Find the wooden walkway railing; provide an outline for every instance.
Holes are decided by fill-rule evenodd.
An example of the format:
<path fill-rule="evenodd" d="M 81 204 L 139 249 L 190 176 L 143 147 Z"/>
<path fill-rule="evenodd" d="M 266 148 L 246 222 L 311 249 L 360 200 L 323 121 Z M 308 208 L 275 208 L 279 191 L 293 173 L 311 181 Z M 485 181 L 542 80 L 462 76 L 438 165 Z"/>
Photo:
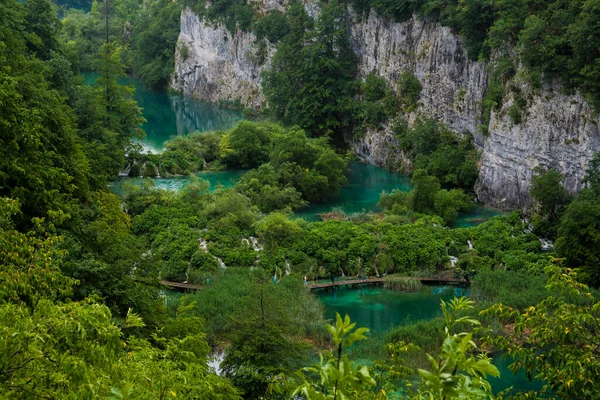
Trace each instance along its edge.
<path fill-rule="evenodd" d="M 369 278 L 365 280 L 343 280 L 332 282 L 319 283 L 315 284 L 307 283 L 306 287 L 311 290 L 316 289 L 337 287 L 346 285 L 352 287 L 369 284 L 383 284 L 385 278 Z M 456 283 L 462 285 L 468 285 L 470 282 L 464 279 L 454 278 L 442 278 L 430 277 L 428 278 L 406 277 L 410 279 L 418 280 L 425 284 L 452 284 Z"/>
<path fill-rule="evenodd" d="M 341 280 L 333 282 L 317 283 L 318 284 L 307 283 L 306 287 L 311 290 L 315 289 L 328 288 L 343 286 L 355 287 L 360 285 L 379 284 L 384 284 L 384 278 L 368 278 L 364 280 L 360 279 L 352 280 Z M 423 278 L 411 277 L 410 279 L 420 280 L 422 283 L 436 284 L 434 283 L 443 284 L 452 284 L 456 283 L 462 285 L 468 285 L 470 282 L 464 279 L 452 278 L 437 278 L 433 277 L 427 278 Z M 199 290 L 203 288 L 203 286 L 198 284 L 182 283 L 163 280 L 160 283 L 165 286 L 175 289 L 184 290 Z"/>
<path fill-rule="evenodd" d="M 171 288 L 177 289 L 194 290 L 198 290 L 202 289 L 202 286 L 198 284 L 182 283 L 163 280 L 159 282 L 161 283 L 161 285 L 167 286 Z"/>

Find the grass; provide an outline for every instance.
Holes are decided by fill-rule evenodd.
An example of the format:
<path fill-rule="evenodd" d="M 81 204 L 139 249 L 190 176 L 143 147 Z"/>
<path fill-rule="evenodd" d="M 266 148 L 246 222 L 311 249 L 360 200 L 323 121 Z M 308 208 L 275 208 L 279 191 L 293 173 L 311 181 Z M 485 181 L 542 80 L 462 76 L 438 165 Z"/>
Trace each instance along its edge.
<path fill-rule="evenodd" d="M 384 278 L 384 288 L 393 290 L 408 291 L 415 292 L 421 290 L 423 286 L 419 280 L 404 276 L 394 275 L 389 275 Z"/>

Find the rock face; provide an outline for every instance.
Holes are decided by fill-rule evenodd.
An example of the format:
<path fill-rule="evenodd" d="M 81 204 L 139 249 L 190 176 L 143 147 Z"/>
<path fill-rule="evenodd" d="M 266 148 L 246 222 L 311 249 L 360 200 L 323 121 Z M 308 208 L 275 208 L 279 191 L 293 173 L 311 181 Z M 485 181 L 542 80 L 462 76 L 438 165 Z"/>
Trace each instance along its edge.
<path fill-rule="evenodd" d="M 422 88 L 420 99 L 421 106 L 408 119 L 413 119 L 419 116 L 425 116 L 439 120 L 458 132 L 476 132 L 481 120 L 480 100 L 484 96 L 488 80 L 488 74 L 484 65 L 469 60 L 459 37 L 451 33 L 449 28 L 419 20 L 414 17 L 405 23 L 393 23 L 378 17 L 375 12 L 371 12 L 366 22 L 355 20 L 351 28 L 352 46 L 358 57 L 358 72 L 363 77 L 372 72 L 385 78 L 391 86 L 397 92 L 398 79 L 403 72 L 410 72 L 421 82 Z"/>
<path fill-rule="evenodd" d="M 485 141 L 481 162 L 480 175 L 476 188 L 479 197 L 487 203 L 503 209 L 526 208 L 532 203 L 528 195 L 532 175 L 536 166 L 544 169 L 555 168 L 563 174 L 565 188 L 573 193 L 581 189 L 588 161 L 600 150 L 600 120 L 580 95 L 562 95 L 558 86 L 549 86 L 540 91 L 532 89 L 526 84 L 514 82 L 529 101 L 520 124 L 514 124 L 509 116 L 508 112 L 514 101 L 513 95 L 506 98 L 500 111 L 492 114 L 488 136 Z"/>
<path fill-rule="evenodd" d="M 535 167 L 556 168 L 565 176 L 565 187 L 572 192 L 579 190 L 586 166 L 593 155 L 600 150 L 600 121 L 580 95 L 563 95 L 557 85 L 535 90 L 517 78 L 509 85 L 516 86 L 527 100 L 520 124 L 514 124 L 508 112 L 514 102 L 512 93 L 507 95 L 501 109 L 492 114 L 486 137 L 478 133 L 482 120 L 482 100 L 487 89 L 490 67 L 486 64 L 469 60 L 460 38 L 445 27 L 413 18 L 403 23 L 388 22 L 372 11 L 367 19 L 354 17 L 350 28 L 352 49 L 357 53 L 359 74 L 362 78 L 372 72 L 385 78 L 397 92 L 400 75 L 408 71 L 420 80 L 422 88 L 418 109 L 406 116 L 410 123 L 421 117 L 434 118 L 446 124 L 456 132 L 472 134 L 476 145 L 481 149 L 480 177 L 476 186 L 477 196 L 488 204 L 505 209 L 530 206 L 528 193 Z M 241 32 L 231 35 L 224 26 L 207 23 L 186 9 L 182 14 L 175 72 L 172 87 L 205 101 L 236 100 L 245 106 L 259 108 L 263 102 L 260 73 L 268 67 L 275 50 L 269 43 L 259 58 L 254 34 Z M 380 130 L 368 130 L 361 138 L 347 139 L 358 156 L 371 163 L 391 169 L 409 168 L 410 164 L 399 149 L 388 125 Z M 260 12 L 281 8 L 285 1 L 271 0 L 254 0 L 260 2 Z M 307 0 L 304 5 L 312 16 L 319 11 Z M 187 59 L 182 57 L 182 45 L 188 48 Z"/>
<path fill-rule="evenodd" d="M 171 85 L 173 89 L 177 90 L 201 100 L 215 103 L 221 101 L 238 102 L 245 106 L 259 108 L 264 100 L 261 87 L 261 79 L 260 74 L 267 66 L 274 50 L 270 45 L 264 50 L 266 54 L 262 63 L 259 49 L 255 44 L 255 37 L 253 33 L 247 32 L 238 32 L 233 36 L 222 23 L 214 25 L 200 18 L 188 8 L 182 12 L 181 21 L 181 32 L 178 40 L 174 74 Z M 184 57 L 186 51 L 181 50 L 186 47 L 188 56 Z"/>
<path fill-rule="evenodd" d="M 362 160 L 371 164 L 395 171 L 410 171 L 412 167 L 410 160 L 398 146 L 398 141 L 391 131 L 391 126 L 386 124 L 379 130 L 371 128 L 367 128 L 366 132 L 359 138 L 345 138 L 347 143 L 350 145 L 354 153 Z"/>

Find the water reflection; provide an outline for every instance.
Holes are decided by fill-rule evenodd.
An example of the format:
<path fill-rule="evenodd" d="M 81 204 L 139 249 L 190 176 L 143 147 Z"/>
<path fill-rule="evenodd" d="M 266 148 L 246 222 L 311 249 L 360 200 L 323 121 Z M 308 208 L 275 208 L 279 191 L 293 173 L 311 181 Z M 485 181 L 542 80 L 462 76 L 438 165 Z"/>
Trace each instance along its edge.
<path fill-rule="evenodd" d="M 119 83 L 135 88 L 134 98 L 143 110 L 143 116 L 147 121 L 142 127 L 146 133 L 146 137 L 142 144 L 145 151 L 160 152 L 163 148 L 164 142 L 175 136 L 187 135 L 196 131 L 203 132 L 217 130 L 225 130 L 234 126 L 241 118 L 241 111 L 221 108 L 213 104 L 198 101 L 190 97 L 171 93 L 155 91 L 148 89 L 138 80 L 128 77 L 119 79 Z M 85 85 L 93 85 L 98 77 L 98 73 L 83 73 Z"/>

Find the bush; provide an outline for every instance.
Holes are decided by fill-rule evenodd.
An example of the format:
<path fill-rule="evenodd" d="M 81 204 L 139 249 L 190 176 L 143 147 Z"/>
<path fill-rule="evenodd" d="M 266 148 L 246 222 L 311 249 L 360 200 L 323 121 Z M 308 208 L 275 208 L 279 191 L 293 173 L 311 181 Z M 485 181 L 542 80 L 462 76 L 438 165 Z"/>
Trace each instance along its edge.
<path fill-rule="evenodd" d="M 401 74 L 399 81 L 399 88 L 405 112 L 411 112 L 417 107 L 422 87 L 419 80 L 413 75 L 409 72 L 405 72 Z"/>

